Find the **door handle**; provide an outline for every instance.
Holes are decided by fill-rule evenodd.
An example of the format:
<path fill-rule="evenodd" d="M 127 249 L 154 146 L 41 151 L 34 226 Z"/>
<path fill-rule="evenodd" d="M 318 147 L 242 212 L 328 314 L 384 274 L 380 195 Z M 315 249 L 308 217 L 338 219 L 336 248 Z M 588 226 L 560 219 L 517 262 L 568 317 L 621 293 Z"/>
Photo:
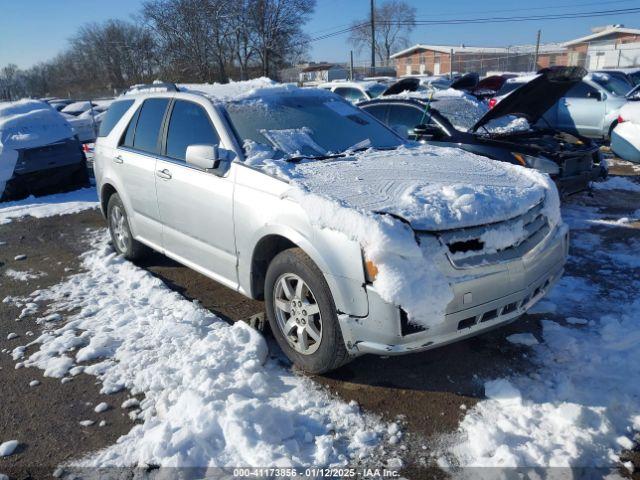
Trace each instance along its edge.
<path fill-rule="evenodd" d="M 167 169 L 163 169 L 161 170 L 157 170 L 157 176 L 164 179 L 171 179 L 172 177 L 171 172 Z"/>
<path fill-rule="evenodd" d="M 122 164 L 123 163 L 123 159 L 121 155 L 117 155 L 117 156 L 113 158 L 113 162 L 118 164 Z"/>

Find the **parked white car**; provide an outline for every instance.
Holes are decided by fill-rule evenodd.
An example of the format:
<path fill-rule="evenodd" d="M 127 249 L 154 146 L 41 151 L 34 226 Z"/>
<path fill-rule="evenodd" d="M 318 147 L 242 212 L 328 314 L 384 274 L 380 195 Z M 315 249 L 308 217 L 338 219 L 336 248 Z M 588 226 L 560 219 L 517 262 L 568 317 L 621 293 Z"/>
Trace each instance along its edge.
<path fill-rule="evenodd" d="M 60 112 L 70 124 L 81 143 L 94 142 L 102 119 L 106 111 L 113 100 L 107 100 L 83 101 L 73 103 L 64 108 Z"/>
<path fill-rule="evenodd" d="M 361 101 L 369 100 L 375 98 L 383 93 L 386 89 L 388 85 L 378 81 L 337 81 L 320 84 L 318 88 L 330 91 L 339 95 L 352 103 L 357 103 Z"/>
<path fill-rule="evenodd" d="M 316 373 L 335 369 L 353 357 L 367 353 L 389 355 L 415 352 L 462 339 L 516 319 L 537 302 L 562 274 L 568 247 L 568 232 L 560 217 L 557 189 L 547 176 L 516 166 L 495 162 L 457 149 L 407 145 L 399 136 L 368 114 L 331 93 L 317 89 L 301 89 L 261 79 L 224 85 L 180 86 L 179 91 L 126 96 L 113 103 L 103 121 L 96 147 L 95 175 L 100 201 L 116 251 L 131 260 L 140 257 L 148 246 L 251 298 L 263 299 L 272 332 L 286 355 L 303 370 Z"/>
<path fill-rule="evenodd" d="M 633 162 L 640 163 L 640 101 L 633 101 L 627 103 L 620 111 L 617 125 L 613 131 L 611 137 L 611 150 L 622 159 Z"/>

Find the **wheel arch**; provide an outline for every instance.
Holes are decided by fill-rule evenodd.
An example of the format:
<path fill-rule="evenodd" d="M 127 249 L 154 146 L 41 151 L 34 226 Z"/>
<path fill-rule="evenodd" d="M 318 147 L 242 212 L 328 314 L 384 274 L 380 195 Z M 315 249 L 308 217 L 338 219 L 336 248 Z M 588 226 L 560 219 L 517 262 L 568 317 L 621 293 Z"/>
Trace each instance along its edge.
<path fill-rule="evenodd" d="M 305 237 L 297 231 L 284 227 L 273 226 L 268 231 L 264 231 L 255 242 L 250 255 L 251 260 L 244 276 L 251 297 L 257 299 L 264 299 L 264 283 L 268 266 L 275 256 L 289 248 L 299 248 L 314 262 L 321 272 L 330 289 L 337 309 L 341 312 L 364 317 L 368 312 L 368 303 L 363 281 L 344 276 L 344 270 L 345 266 L 336 264 L 337 257 L 330 252 L 325 256 Z M 333 245 L 336 250 L 340 250 L 340 245 Z M 358 264 L 353 262 L 352 266 Z"/>
<path fill-rule="evenodd" d="M 107 208 L 109 200 L 113 194 L 117 193 L 116 188 L 110 183 L 104 183 L 101 188 L 100 193 L 100 206 L 104 217 L 106 218 L 107 212 Z"/>

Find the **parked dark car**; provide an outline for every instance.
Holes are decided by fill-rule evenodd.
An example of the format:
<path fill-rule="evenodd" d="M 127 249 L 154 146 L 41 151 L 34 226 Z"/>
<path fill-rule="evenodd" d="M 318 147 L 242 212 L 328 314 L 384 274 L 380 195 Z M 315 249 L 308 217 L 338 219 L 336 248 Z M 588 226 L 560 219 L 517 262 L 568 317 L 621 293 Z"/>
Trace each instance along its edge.
<path fill-rule="evenodd" d="M 0 169 L 0 201 L 23 198 L 32 195 L 41 195 L 70 190 L 89 185 L 86 159 L 79 141 L 68 122 L 58 113 L 44 102 L 28 100 L 0 103 Z"/>
<path fill-rule="evenodd" d="M 81 144 L 77 138 L 69 138 L 52 144 L 18 151 L 18 157 L 12 178 L 6 182 L 4 191 L 0 197 L 0 201 L 19 199 L 32 195 L 45 195 L 89 186 L 89 179 L 85 156 Z"/>
<path fill-rule="evenodd" d="M 567 90 L 580 81 L 585 72 L 583 68 L 568 68 L 545 73 L 507 97 L 491 110 L 482 102 L 469 95 L 422 95 L 419 91 L 409 95 L 388 96 L 361 103 L 357 105 L 407 138 L 439 146 L 457 147 L 493 159 L 537 169 L 548 174 L 555 180 L 561 193 L 569 194 L 588 189 L 591 181 L 606 176 L 607 171 L 597 145 L 585 137 L 548 128 L 534 126 L 542 116 Z"/>

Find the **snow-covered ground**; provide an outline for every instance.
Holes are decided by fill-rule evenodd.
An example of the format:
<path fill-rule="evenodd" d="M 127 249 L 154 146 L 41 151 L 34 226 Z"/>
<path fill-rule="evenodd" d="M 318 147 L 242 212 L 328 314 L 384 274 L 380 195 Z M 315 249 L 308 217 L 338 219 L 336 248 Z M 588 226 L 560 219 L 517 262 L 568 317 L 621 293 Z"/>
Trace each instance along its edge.
<path fill-rule="evenodd" d="M 78 213 L 84 210 L 91 209 L 99 207 L 97 195 L 95 188 L 86 188 L 65 193 L 54 194 L 40 197 L 31 197 L 21 200 L 5 202 L 0 202 L 0 224 L 10 223 L 12 220 L 28 216 L 41 218 L 74 213 Z"/>
<path fill-rule="evenodd" d="M 244 466 L 295 466 L 352 464 L 375 453 L 392 437 L 398 438 L 397 426 L 384 424 L 376 417 L 361 412 L 358 406 L 331 397 L 305 377 L 296 375 L 281 366 L 278 355 L 269 357 L 267 341 L 260 334 L 242 322 L 230 325 L 193 302 L 172 291 L 151 274 L 116 256 L 108 242 L 107 233 L 101 232 L 91 236 L 92 248 L 82 257 L 86 272 L 72 276 L 64 282 L 16 301 L 32 315 L 38 315 L 45 331 L 29 345 L 34 349 L 25 354 L 25 346 L 13 350 L 14 359 L 24 366 L 42 368 L 45 376 L 64 379 L 82 372 L 99 377 L 103 394 L 127 388 L 133 395 L 143 394 L 139 407 L 134 400 L 125 406 L 135 408 L 133 416 L 141 421 L 114 445 L 78 462 L 86 466 L 126 466 L 149 465 L 195 467 Z M 37 304 L 49 304 L 48 310 L 38 310 Z M 72 312 L 65 318 L 52 312 Z"/>
<path fill-rule="evenodd" d="M 13 357 L 24 366 L 41 368 L 46 376 L 65 379 L 82 372 L 97 376 L 104 394 L 124 389 L 142 398 L 107 407 L 125 409 L 141 422 L 111 447 L 75 462 L 81 466 L 148 465 L 209 467 L 247 465 L 332 465 L 387 461 L 398 466 L 396 447 L 400 434 L 395 424 L 389 425 L 318 388 L 310 379 L 294 374 L 280 364 L 276 351 L 269 355 L 265 338 L 241 323 L 231 325 L 173 291 L 149 273 L 115 256 L 103 232 L 90 235 L 91 248 L 82 258 L 86 271 L 23 299 L 10 298 L 5 301 L 19 302 L 26 315 L 38 315 L 44 330 L 40 337 L 24 337 L 32 349 L 17 347 Z M 508 337 L 533 363 L 527 373 L 485 380 L 485 399 L 468 411 L 456 433 L 443 440 L 439 463 L 443 466 L 557 466 L 617 468 L 621 451 L 633 447 L 640 431 L 640 385 L 637 381 L 640 366 L 640 288 L 638 248 L 640 240 L 625 220 L 613 219 L 605 210 L 576 202 L 563 206 L 563 217 L 573 230 L 569 272 L 535 310 L 541 317 L 541 332 L 515 334 Z M 88 209 L 96 206 L 95 191 L 89 189 L 65 194 L 31 200 L 5 221 L 27 214 L 39 217 L 65 213 L 78 201 Z M 637 194 L 636 182 L 620 176 L 602 183 L 597 195 Z M 87 428 L 98 428 L 99 415 L 87 419 Z M 617 234 L 612 242 L 608 235 L 614 228 L 630 234 Z"/>
<path fill-rule="evenodd" d="M 534 371 L 506 378 L 485 379 L 485 399 L 468 412 L 457 433 L 448 439 L 440 463 L 444 466 L 509 467 L 557 466 L 617 468 L 621 450 L 630 449 L 640 438 L 640 335 L 640 278 L 639 235 L 624 223 L 604 220 L 607 214 L 594 207 L 568 205 L 563 208 L 563 216 L 572 228 L 572 250 L 569 262 L 569 272 L 532 312 L 542 315 L 540 339 L 530 334 L 511 335 L 507 340 L 522 345 L 523 350 L 533 361 Z M 615 189 L 637 190 L 638 184 L 623 177 L 614 177 L 603 184 L 615 196 Z M 612 228 L 629 229 L 626 241 L 608 241 L 607 236 Z M 487 475 L 494 476 L 496 470 L 486 470 Z M 474 470 L 474 475 L 481 475 L 484 470 Z M 633 469 L 629 461 L 625 466 Z"/>

